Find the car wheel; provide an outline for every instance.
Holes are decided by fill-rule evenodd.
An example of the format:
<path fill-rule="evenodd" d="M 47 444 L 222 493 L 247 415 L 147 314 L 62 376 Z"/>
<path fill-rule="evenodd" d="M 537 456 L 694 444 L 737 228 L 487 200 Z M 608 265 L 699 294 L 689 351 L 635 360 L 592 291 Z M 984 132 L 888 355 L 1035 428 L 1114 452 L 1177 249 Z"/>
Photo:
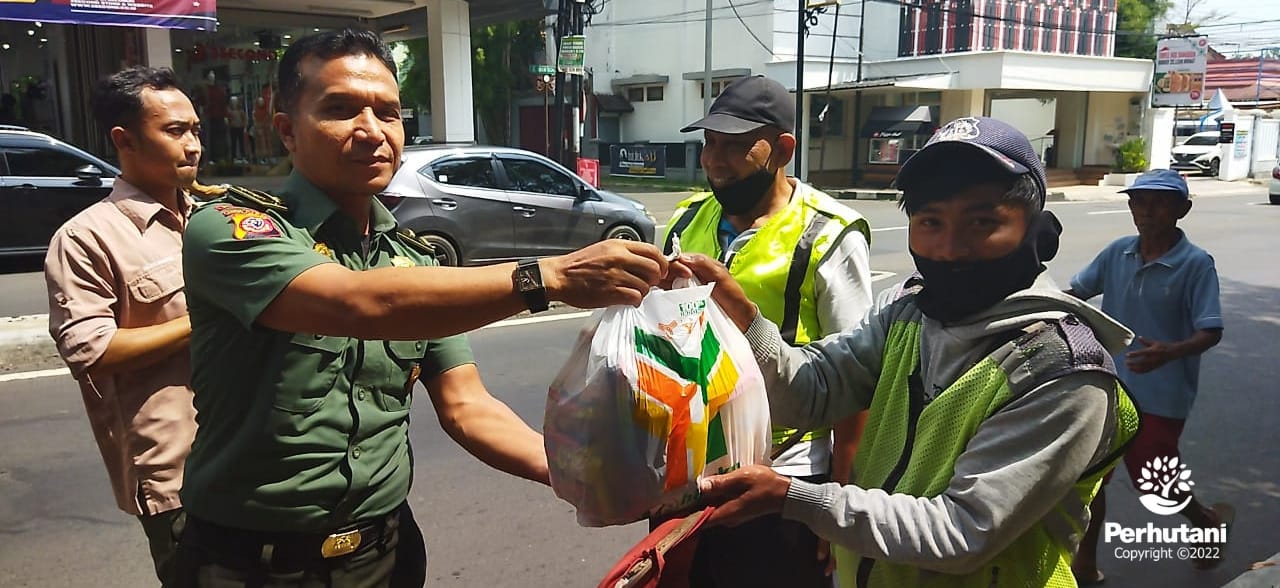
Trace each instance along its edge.
<path fill-rule="evenodd" d="M 605 239 L 619 239 L 633 241 L 640 241 L 642 238 L 638 230 L 628 225 L 618 225 L 610 229 L 604 236 Z"/>
<path fill-rule="evenodd" d="M 1220 160 L 1216 158 L 1211 161 L 1209 166 L 1208 175 L 1215 177 L 1219 175 L 1220 167 Z"/>
<path fill-rule="evenodd" d="M 458 249 L 449 239 L 442 235 L 438 234 L 422 234 L 421 238 L 431 244 L 435 250 L 435 258 L 438 264 L 442 266 L 458 266 L 460 259 Z"/>

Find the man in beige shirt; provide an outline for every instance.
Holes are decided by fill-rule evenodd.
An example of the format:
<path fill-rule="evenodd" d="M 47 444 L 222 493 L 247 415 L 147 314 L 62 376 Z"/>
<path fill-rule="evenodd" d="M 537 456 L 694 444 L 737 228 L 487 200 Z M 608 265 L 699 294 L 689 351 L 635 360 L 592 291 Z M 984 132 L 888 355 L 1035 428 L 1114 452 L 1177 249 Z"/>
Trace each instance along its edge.
<path fill-rule="evenodd" d="M 182 235 L 193 206 L 187 190 L 195 178 L 201 152 L 198 117 L 171 70 L 134 67 L 104 78 L 95 90 L 92 102 L 94 116 L 117 150 L 122 170 L 109 196 L 69 220 L 53 237 L 44 263 L 50 310 L 50 331 L 59 352 L 80 385 L 89 420 L 108 471 L 119 508 L 138 517 L 147 536 L 157 575 L 164 580 L 174 547 L 171 527 L 182 511 L 179 499 L 184 464 L 196 427 L 190 384 L 189 329 L 181 259 Z"/>

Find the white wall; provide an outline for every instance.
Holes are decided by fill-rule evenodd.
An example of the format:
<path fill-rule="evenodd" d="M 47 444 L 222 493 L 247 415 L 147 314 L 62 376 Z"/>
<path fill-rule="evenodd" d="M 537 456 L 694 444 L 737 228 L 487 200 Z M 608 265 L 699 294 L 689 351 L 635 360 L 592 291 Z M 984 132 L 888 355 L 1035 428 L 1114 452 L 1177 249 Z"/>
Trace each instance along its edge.
<path fill-rule="evenodd" d="M 1171 150 L 1174 146 L 1173 132 L 1175 121 L 1173 108 L 1153 108 L 1147 110 L 1144 117 L 1143 136 L 1147 138 L 1149 149 L 1149 169 L 1168 169 L 1171 162 Z"/>
<path fill-rule="evenodd" d="M 1277 165 L 1278 155 L 1280 151 L 1280 119 L 1270 118 L 1258 118 L 1255 124 L 1254 141 L 1254 150 L 1252 170 L 1254 175 L 1269 175 L 1273 168 Z"/>
<path fill-rule="evenodd" d="M 1235 143 L 1221 146 L 1223 150 L 1223 158 L 1218 178 L 1222 180 L 1233 181 L 1249 177 L 1252 152 L 1253 130 L 1254 116 L 1242 114 L 1237 111 L 1232 111 L 1223 118 L 1224 122 L 1235 122 Z"/>
<path fill-rule="evenodd" d="M 1048 99 L 1046 103 L 1036 98 L 1009 98 L 1007 99 L 992 99 L 990 109 L 990 116 L 1005 122 L 1019 130 L 1031 140 L 1034 148 L 1043 156 L 1043 149 L 1046 143 L 1042 138 L 1057 125 L 1056 119 L 1057 99 Z"/>
<path fill-rule="evenodd" d="M 1086 142 L 1083 165 L 1113 165 L 1115 161 L 1114 149 L 1131 137 L 1130 133 L 1131 125 L 1129 107 L 1130 94 L 1122 93 L 1094 92 L 1089 94 L 1088 107 L 1088 116 L 1086 122 Z M 1146 135 L 1149 144 L 1154 147 L 1151 135 Z M 1164 161 L 1162 165 L 1152 167 L 1167 168 L 1168 162 Z"/>
<path fill-rule="evenodd" d="M 612 87 L 611 81 L 638 75 L 668 75 L 662 102 L 633 102 L 635 112 L 621 116 L 622 135 L 626 140 L 668 142 L 701 139 L 696 133 L 682 134 L 678 128 L 702 116 L 703 102 L 700 92 L 701 81 L 682 80 L 683 73 L 704 70 L 705 0 L 610 0 L 586 29 L 586 66 L 593 72 L 595 92 L 625 94 L 625 89 Z M 773 6 L 769 3 L 735 0 L 742 22 L 735 18 L 727 0 L 715 0 L 713 4 L 712 69 L 748 68 L 754 74 L 765 74 L 765 64 L 772 60 L 771 54 L 751 37 L 742 23 L 768 44 L 773 26 Z"/>

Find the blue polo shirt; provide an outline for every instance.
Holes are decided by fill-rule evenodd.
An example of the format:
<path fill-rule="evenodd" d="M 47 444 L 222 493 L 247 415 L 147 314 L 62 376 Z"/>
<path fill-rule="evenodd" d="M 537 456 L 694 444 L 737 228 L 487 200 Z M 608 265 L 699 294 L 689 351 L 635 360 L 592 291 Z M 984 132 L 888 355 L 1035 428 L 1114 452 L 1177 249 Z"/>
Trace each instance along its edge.
<path fill-rule="evenodd" d="M 1210 254 L 1195 245 L 1179 230 L 1179 241 L 1159 259 L 1144 264 L 1136 236 L 1121 238 L 1104 249 L 1089 266 L 1073 277 L 1070 283 L 1072 290 L 1084 299 L 1103 294 L 1102 310 L 1129 328 L 1137 335 L 1153 341 L 1169 343 L 1185 340 L 1199 330 L 1224 328 L 1219 298 L 1219 283 L 1214 260 Z M 1144 348 L 1136 339 L 1124 352 L 1114 356 L 1118 374 L 1136 398 L 1143 412 L 1169 418 L 1185 419 L 1189 414 L 1198 389 L 1200 359 L 1198 355 L 1172 361 L 1146 374 L 1134 374 L 1125 366 L 1124 353 Z"/>

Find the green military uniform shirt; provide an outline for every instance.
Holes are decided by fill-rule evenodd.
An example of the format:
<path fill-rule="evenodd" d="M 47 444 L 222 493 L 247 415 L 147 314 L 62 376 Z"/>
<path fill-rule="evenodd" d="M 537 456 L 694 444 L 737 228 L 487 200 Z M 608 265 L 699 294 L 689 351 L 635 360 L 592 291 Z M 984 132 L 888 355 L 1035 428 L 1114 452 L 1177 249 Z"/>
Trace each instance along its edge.
<path fill-rule="evenodd" d="M 350 218 L 339 212 L 332 200 L 295 171 L 281 193 L 287 212 L 269 211 L 224 199 L 206 205 L 191 217 L 184 239 L 184 272 L 192 329 L 191 346 L 198 429 L 186 467 L 182 501 L 189 514 L 226 526 L 267 531 L 325 531 L 392 511 L 406 498 L 412 477 L 408 425 L 412 387 L 420 374 L 430 377 L 474 360 L 463 336 L 430 341 L 369 341 L 352 338 L 275 331 L 255 323 L 258 316 L 295 277 L 318 264 L 337 263 L 356 271 L 389 266 L 434 265 L 434 259 L 411 248 L 395 235 L 395 219 L 375 198 L 367 241 Z"/>

